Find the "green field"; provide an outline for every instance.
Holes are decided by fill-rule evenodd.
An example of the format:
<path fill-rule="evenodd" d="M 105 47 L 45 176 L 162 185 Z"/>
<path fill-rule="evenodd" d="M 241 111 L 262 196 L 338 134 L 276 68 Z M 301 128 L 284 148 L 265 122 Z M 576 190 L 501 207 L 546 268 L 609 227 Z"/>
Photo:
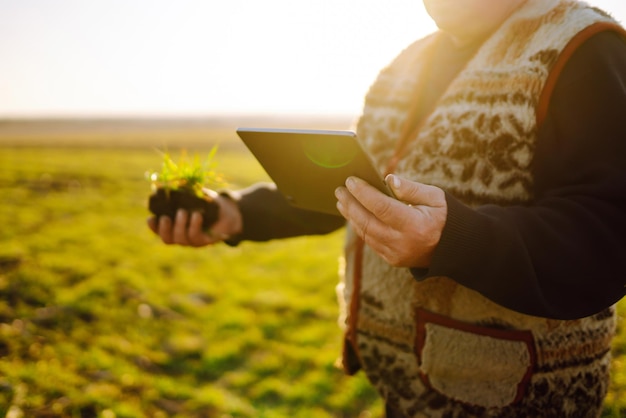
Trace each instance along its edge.
<path fill-rule="evenodd" d="M 341 335 L 336 322 L 335 284 L 344 231 L 321 237 L 304 237 L 262 244 L 244 243 L 235 249 L 223 245 L 198 250 L 165 246 L 146 228 L 146 200 L 150 190 L 144 172 L 159 169 L 160 157 L 154 149 L 155 141 L 173 150 L 186 143 L 182 140 L 171 143 L 135 132 L 131 138 L 93 133 L 81 142 L 75 134 L 71 141 L 28 141 L 0 137 L 0 416 L 12 417 L 378 417 L 383 411 L 379 400 L 362 375 L 347 377 L 334 365 L 341 348 Z M 235 189 L 267 178 L 256 162 L 221 131 L 192 134 L 199 141 L 187 143 L 205 153 L 214 142 L 222 143 L 217 155 L 218 168 Z M 625 330 L 615 341 L 613 385 L 605 407 L 605 417 L 626 416 Z"/>

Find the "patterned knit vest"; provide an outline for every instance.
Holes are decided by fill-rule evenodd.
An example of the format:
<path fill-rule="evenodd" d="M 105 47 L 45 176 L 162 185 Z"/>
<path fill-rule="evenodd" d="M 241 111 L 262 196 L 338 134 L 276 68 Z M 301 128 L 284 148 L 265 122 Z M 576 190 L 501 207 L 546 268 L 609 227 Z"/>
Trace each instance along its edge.
<path fill-rule="evenodd" d="M 569 321 L 547 319 L 516 313 L 443 276 L 417 283 L 407 269 L 391 267 L 366 246 L 359 248 L 359 241 L 349 229 L 347 238 L 345 278 L 337 288 L 345 314 L 340 321 L 345 322 L 360 364 L 386 401 L 409 417 L 485 417 L 594 417 L 599 415 L 608 384 L 611 342 L 616 318 L 613 307 L 592 317 Z M 609 16 L 580 2 L 559 0 L 528 0 L 488 39 L 448 87 L 432 112 L 411 132 L 403 132 L 415 98 L 419 96 L 419 81 L 440 35 L 436 33 L 410 46 L 382 71 L 366 96 L 364 111 L 356 129 L 359 137 L 383 173 L 392 161 L 397 175 L 443 188 L 471 207 L 484 204 L 512 205 L 533 203 L 532 163 L 537 131 L 558 73 L 577 46 L 594 33 L 604 30 L 622 30 Z"/>

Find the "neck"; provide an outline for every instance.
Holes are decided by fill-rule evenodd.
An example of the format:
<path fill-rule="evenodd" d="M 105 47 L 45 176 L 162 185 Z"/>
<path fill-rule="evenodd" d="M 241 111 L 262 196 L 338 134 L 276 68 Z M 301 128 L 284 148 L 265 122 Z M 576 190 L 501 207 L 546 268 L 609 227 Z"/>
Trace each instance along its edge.
<path fill-rule="evenodd" d="M 512 0 L 500 3 L 501 7 L 497 7 L 491 10 L 484 21 L 477 21 L 474 25 L 470 24 L 466 25 L 458 30 L 448 31 L 448 35 L 451 37 L 452 41 L 456 47 L 461 48 L 477 43 L 486 38 L 492 33 L 517 10 L 528 0 Z"/>

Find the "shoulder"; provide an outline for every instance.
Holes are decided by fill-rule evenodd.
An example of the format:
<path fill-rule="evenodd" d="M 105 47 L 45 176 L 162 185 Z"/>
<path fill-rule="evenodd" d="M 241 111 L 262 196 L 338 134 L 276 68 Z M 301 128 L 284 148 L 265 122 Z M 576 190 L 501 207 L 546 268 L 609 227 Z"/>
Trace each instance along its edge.
<path fill-rule="evenodd" d="M 433 49 L 441 35 L 441 32 L 434 32 L 411 43 L 398 54 L 383 70 L 384 71 L 398 67 L 399 68 L 404 68 L 413 64 L 418 59 L 422 59 L 426 51 Z"/>
<path fill-rule="evenodd" d="M 537 120 L 539 125 L 543 122 L 553 95 L 568 96 L 567 89 L 571 86 L 583 82 L 600 87 L 614 85 L 616 80 L 623 80 L 626 75 L 626 33 L 622 27 L 616 24 L 600 22 L 592 24 L 575 34 L 559 53 L 548 61 L 549 74 L 544 86 L 537 109 Z"/>
<path fill-rule="evenodd" d="M 597 33 L 587 39 L 576 49 L 568 63 L 570 69 L 578 67 L 581 72 L 588 72 L 594 69 L 601 68 L 618 68 L 623 69 L 626 64 L 626 33 L 619 32 L 614 30 L 606 30 Z"/>
<path fill-rule="evenodd" d="M 619 80 L 626 80 L 626 38 L 624 34 L 615 31 L 607 30 L 593 35 L 583 42 L 571 55 L 558 75 L 557 88 L 563 89 L 581 82 L 596 84 L 610 83 Z"/>

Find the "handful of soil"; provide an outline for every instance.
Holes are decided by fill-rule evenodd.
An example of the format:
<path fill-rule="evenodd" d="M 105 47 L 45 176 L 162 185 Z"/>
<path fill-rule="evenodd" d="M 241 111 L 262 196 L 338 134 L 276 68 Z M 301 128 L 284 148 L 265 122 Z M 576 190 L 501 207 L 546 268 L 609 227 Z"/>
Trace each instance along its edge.
<path fill-rule="evenodd" d="M 219 210 L 219 206 L 209 195 L 202 198 L 191 192 L 183 189 L 173 190 L 159 188 L 150 196 L 148 205 L 150 212 L 157 216 L 157 221 L 160 216 L 169 216 L 173 221 L 179 208 L 187 209 L 190 213 L 196 211 L 201 213 L 203 217 L 202 229 L 206 231 L 218 220 Z"/>
<path fill-rule="evenodd" d="M 203 230 L 207 231 L 217 221 L 219 214 L 219 207 L 213 196 L 203 188 L 204 184 L 211 188 L 223 186 L 222 177 L 213 169 L 213 161 L 217 148 L 213 147 L 205 161 L 201 161 L 197 155 L 192 159 L 187 158 L 186 152 L 182 152 L 179 161 L 175 162 L 168 153 L 164 153 L 162 167 L 160 172 L 146 173 L 152 184 L 153 194 L 149 196 L 148 209 L 157 217 L 157 221 L 160 216 L 168 216 L 173 220 L 178 209 L 182 208 L 192 212 L 196 211 L 201 213 L 203 217 Z"/>

